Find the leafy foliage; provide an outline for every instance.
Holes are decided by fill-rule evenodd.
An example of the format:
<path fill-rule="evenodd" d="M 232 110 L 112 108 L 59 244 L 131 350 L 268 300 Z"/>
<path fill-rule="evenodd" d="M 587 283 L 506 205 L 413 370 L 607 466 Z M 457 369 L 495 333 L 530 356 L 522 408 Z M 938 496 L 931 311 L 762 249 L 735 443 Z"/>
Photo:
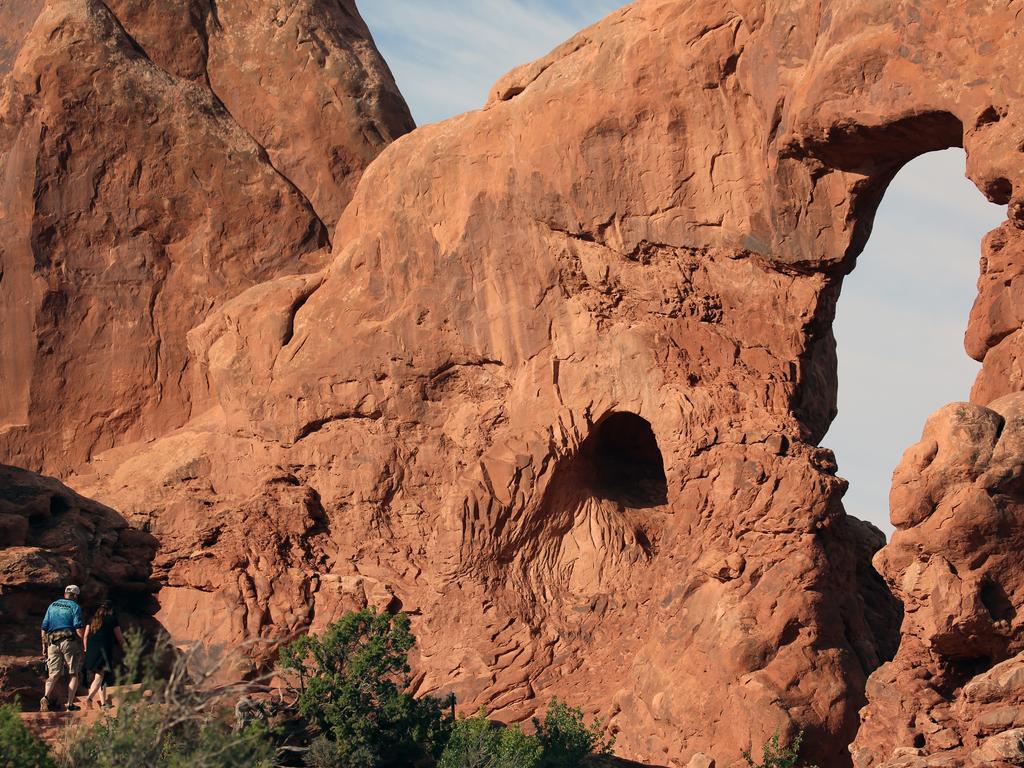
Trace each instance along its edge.
<path fill-rule="evenodd" d="M 438 764 L 438 768 L 536 768 L 540 765 L 543 749 L 538 737 L 525 735 L 518 725 L 508 727 L 492 724 L 482 710 L 475 716 L 458 720 L 453 729 L 447 745 Z"/>
<path fill-rule="evenodd" d="M 135 679 L 141 683 L 123 696 L 115 716 L 99 720 L 92 726 L 73 735 L 61 760 L 64 768 L 135 768 L 140 765 L 155 768 L 268 768 L 273 765 L 274 750 L 264 730 L 255 727 L 236 732 L 232 729 L 230 715 L 219 703 L 225 688 L 205 684 L 218 673 L 215 667 L 195 669 L 196 656 L 173 656 L 166 641 L 160 641 L 153 653 L 146 653 L 142 636 L 132 632 L 126 639 L 125 667 L 118 682 L 125 686 Z M 159 675 L 159 668 L 170 668 L 167 675 Z"/>
<path fill-rule="evenodd" d="M 55 764 L 45 744 L 27 730 L 21 719 L 19 708 L 15 705 L 0 705 L 0 768 L 54 768 Z"/>
<path fill-rule="evenodd" d="M 425 758 L 438 758 L 448 738 L 454 719 L 449 710 L 455 701 L 442 702 L 432 699 L 418 700 L 407 691 L 411 682 L 408 654 L 415 642 L 406 614 L 391 615 L 367 609 L 347 614 L 320 635 L 307 635 L 283 649 L 280 656 L 281 667 L 299 674 L 298 711 L 318 728 L 327 743 L 319 742 L 315 753 L 308 756 L 307 763 L 340 768 L 387 768 L 410 765 Z"/>
<path fill-rule="evenodd" d="M 274 768 L 278 756 L 302 754 L 308 768 L 400 768 L 435 765 L 439 768 L 584 768 L 613 753 L 614 739 L 597 719 L 587 725 L 583 711 L 553 698 L 543 719 L 533 719 L 534 734 L 491 722 L 483 710 L 473 717 L 454 720 L 454 699 L 416 699 L 409 691 L 411 681 L 408 654 L 415 642 L 408 617 L 367 610 L 349 613 L 319 636 L 311 634 L 282 649 L 279 666 L 299 683 L 289 700 L 248 699 L 265 716 L 249 726 L 240 701 L 233 722 L 224 702 L 252 691 L 252 683 L 217 684 L 220 663 L 206 664 L 196 653 L 174 654 L 165 638 L 149 653 L 140 634 L 127 636 L 125 668 L 118 681 L 122 688 L 117 714 L 72 733 L 57 758 L 25 729 L 16 707 L 0 705 L 0 768 Z M 816 768 L 800 762 L 803 732 L 785 746 L 777 732 L 762 748 L 759 764 L 748 750 L 742 754 L 749 768 Z M 268 715 L 284 709 L 287 714 L 268 732 Z"/>
<path fill-rule="evenodd" d="M 459 720 L 454 728 L 437 768 L 579 768 L 588 764 L 593 757 L 613 755 L 614 738 L 604 738 L 604 727 L 596 720 L 588 726 L 581 710 L 552 699 L 544 720 L 534 720 L 535 735 L 527 735 L 516 725 L 507 727 L 491 723 L 482 710 L 476 716 Z"/>
<path fill-rule="evenodd" d="M 553 699 L 543 721 L 534 718 L 534 725 L 543 750 L 540 768 L 575 768 L 584 764 L 592 755 L 609 756 L 613 754 L 614 737 L 604 738 L 604 727 L 598 720 L 594 720 L 589 726 L 585 724 L 583 711 Z"/>
<path fill-rule="evenodd" d="M 122 708 L 116 717 L 99 721 L 69 745 L 65 764 L 71 768 L 135 768 L 142 765 L 158 768 L 268 768 L 273 765 L 273 750 L 262 731 L 254 729 L 234 734 L 226 723 L 218 720 L 205 723 L 190 722 L 178 725 L 169 731 L 162 729 L 166 724 L 157 705 L 141 703 Z"/>
<path fill-rule="evenodd" d="M 801 731 L 789 745 L 782 745 L 780 734 L 776 732 L 769 741 L 762 746 L 762 761 L 759 765 L 754 759 L 750 751 L 744 751 L 743 756 L 749 768 L 800 768 L 800 753 L 803 742 L 804 733 Z M 816 766 L 808 766 L 805 768 L 816 768 Z"/>

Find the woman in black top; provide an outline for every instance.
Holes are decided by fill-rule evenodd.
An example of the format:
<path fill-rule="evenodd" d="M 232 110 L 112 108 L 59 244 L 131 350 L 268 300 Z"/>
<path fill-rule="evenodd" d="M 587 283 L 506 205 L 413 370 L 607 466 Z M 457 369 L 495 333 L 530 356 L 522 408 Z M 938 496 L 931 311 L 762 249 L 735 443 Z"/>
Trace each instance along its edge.
<path fill-rule="evenodd" d="M 84 664 L 86 680 L 93 680 L 84 702 L 91 707 L 93 696 L 97 694 L 101 707 L 106 708 L 110 706 L 107 697 L 107 685 L 112 674 L 114 642 L 123 647 L 123 636 L 111 601 L 107 600 L 97 610 L 85 631 L 86 654 Z"/>

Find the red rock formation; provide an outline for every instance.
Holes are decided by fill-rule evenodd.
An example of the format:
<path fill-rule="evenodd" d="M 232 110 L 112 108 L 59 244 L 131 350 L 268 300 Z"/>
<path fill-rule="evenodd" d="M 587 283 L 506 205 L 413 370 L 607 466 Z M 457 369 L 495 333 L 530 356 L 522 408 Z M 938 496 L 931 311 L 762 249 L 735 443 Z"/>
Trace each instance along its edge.
<path fill-rule="evenodd" d="M 775 254 L 769 150 L 738 74 L 703 71 L 720 57 L 725 68 L 748 33 L 723 10 L 718 35 L 674 3 L 636 6 L 499 85 L 487 110 L 411 134 L 370 169 L 340 225 L 353 239 L 336 247 L 333 266 L 320 277 L 283 278 L 244 293 L 190 334 L 191 350 L 220 406 L 142 454 L 130 447 L 99 458 L 76 480 L 168 540 L 167 581 L 174 599 L 159 616 L 179 636 L 203 636 L 187 617 L 233 614 L 232 637 L 285 635 L 372 594 L 420 614 L 422 690 L 454 689 L 467 708 L 485 704 L 499 717 L 524 718 L 551 695 L 561 695 L 612 715 L 625 754 L 684 763 L 700 749 L 724 760 L 775 731 L 809 727 L 821 761 L 840 762 L 856 728 L 864 681 L 890 643 L 895 608 L 884 600 L 874 607 L 879 638 L 857 593 L 858 553 L 879 545 L 842 516 L 834 460 L 815 445 L 835 409 L 828 326 L 840 264 L 855 227 L 829 230 L 836 242 L 818 269 L 809 262 L 810 238 L 801 230 Z M 291 493 L 322 505 L 321 531 L 274 564 L 234 555 L 240 544 L 211 541 L 178 522 L 207 519 L 228 531 L 234 516 L 275 504 L 262 488 L 267 467 L 296 481 Z M 673 72 L 672 95 L 636 83 L 653 72 Z M 805 221 L 835 221 L 836 204 L 811 203 Z M 847 191 L 859 180 L 838 172 L 827 182 Z M 310 613 L 280 610 L 305 592 Z M 674 40 L 696 40 L 682 63 Z M 287 580 L 256 578 L 263 572 L 290 574 Z"/>
<path fill-rule="evenodd" d="M 242 3 L 221 3 L 221 17 L 203 0 L 184 4 L 53 0 L 44 4 L 6 4 L 0 16 L 16 23 L 4 26 L 3 72 L 9 67 L 0 89 L 0 178 L 4 207 L 0 223 L 0 365 L 9 375 L 0 391 L 0 443 L 6 458 L 20 465 L 62 471 L 119 442 L 155 437 L 185 422 L 202 400 L 201 387 L 190 390 L 185 334 L 213 307 L 257 282 L 282 274 L 308 271 L 322 263 L 329 230 L 364 166 L 393 138 L 412 127 L 410 116 L 352 5 L 309 1 L 272 23 Z M 285 103 L 296 91 L 317 103 L 316 111 Z"/>
<path fill-rule="evenodd" d="M 893 654 L 898 609 L 866 561 L 881 537 L 842 512 L 843 482 L 829 452 L 817 446 L 835 413 L 835 347 L 830 325 L 843 276 L 852 268 L 886 185 L 905 162 L 924 151 L 963 144 L 971 178 L 995 201 L 1011 203 L 1011 221 L 989 239 L 968 348 L 986 364 L 974 396 L 992 407 L 961 407 L 963 423 L 979 425 L 966 450 L 949 414 L 930 423 L 927 438 L 943 449 L 912 449 L 894 490 L 893 512 L 901 531 L 877 561 L 909 609 L 898 654 L 873 677 L 866 724 L 855 746 L 858 765 L 887 765 L 895 748 L 919 749 L 954 762 L 960 754 L 997 755 L 1019 723 L 997 705 L 1015 684 L 1017 573 L 1005 564 L 1018 541 L 1012 440 L 1002 443 L 1012 408 L 987 400 L 1017 390 L 1013 258 L 1020 251 L 1021 205 L 1019 0 L 1002 3 L 781 0 L 640 0 L 497 83 L 486 109 L 412 132 L 371 164 L 341 219 L 330 265 L 318 274 L 277 276 L 197 316 L 187 337 L 192 401 L 210 405 L 153 443 L 117 446 L 77 469 L 72 484 L 146 527 L 161 541 L 162 622 L 179 638 L 281 638 L 356 605 L 402 606 L 417 617 L 419 692 L 454 690 L 468 710 L 484 704 L 497 717 L 522 720 L 554 694 L 610 717 L 623 754 L 670 765 L 727 764 L 774 733 L 807 729 L 808 756 L 824 768 L 848 765 L 868 675 Z M 945 674 L 939 687 L 905 685 L 922 668 Z M 921 711 L 937 728 L 904 719 Z M 952 728 L 949 711 L 969 714 Z"/>
<path fill-rule="evenodd" d="M 902 641 L 896 658 L 873 675 L 867 691 L 871 701 L 854 749 L 855 765 L 914 768 L 939 765 L 1018 766 L 1022 755 L 1017 743 L 1024 734 L 1024 637 L 1018 612 L 1024 600 L 1024 574 L 1019 565 L 1024 536 L 1024 393 L 1014 393 L 984 406 L 961 403 L 948 406 L 929 418 L 920 443 L 908 449 L 895 473 L 891 499 L 896 535 L 875 561 L 906 607 Z"/>
<path fill-rule="evenodd" d="M 331 232 L 365 168 L 390 142 L 414 128 L 412 117 L 352 0 L 303 0 L 284 6 L 259 0 L 237 0 L 215 3 L 210 0 L 111 0 L 108 4 L 137 43 L 158 66 L 178 76 L 198 81 L 210 87 L 238 125 L 245 129 L 265 151 L 274 168 L 299 189 Z"/>

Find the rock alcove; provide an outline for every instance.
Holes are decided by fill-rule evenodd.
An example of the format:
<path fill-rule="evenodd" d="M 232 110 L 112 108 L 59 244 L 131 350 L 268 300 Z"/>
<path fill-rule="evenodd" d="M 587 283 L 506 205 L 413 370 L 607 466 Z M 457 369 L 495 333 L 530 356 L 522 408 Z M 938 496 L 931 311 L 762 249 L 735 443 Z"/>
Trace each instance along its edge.
<path fill-rule="evenodd" d="M 668 501 L 668 490 L 663 457 L 650 423 L 638 415 L 628 412 L 613 412 L 595 424 L 591 433 L 584 441 L 573 461 L 579 465 L 579 476 L 593 497 L 619 505 L 622 509 L 640 509 L 665 505 Z"/>
<path fill-rule="evenodd" d="M 531 574 L 530 580 L 548 590 L 566 587 L 577 597 L 604 594 L 609 588 L 608 578 L 617 578 L 617 568 L 647 560 L 653 555 L 652 531 L 656 510 L 667 511 L 669 498 L 664 459 L 651 423 L 633 411 L 611 411 L 592 424 L 577 448 L 555 459 L 554 469 L 533 518 L 536 522 L 519 541 L 515 556 Z"/>

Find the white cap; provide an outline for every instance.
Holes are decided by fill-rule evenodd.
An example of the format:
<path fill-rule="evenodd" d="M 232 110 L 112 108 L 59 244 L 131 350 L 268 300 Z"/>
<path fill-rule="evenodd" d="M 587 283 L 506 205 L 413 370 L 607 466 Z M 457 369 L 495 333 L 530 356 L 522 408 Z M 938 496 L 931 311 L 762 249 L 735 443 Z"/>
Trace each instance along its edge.
<path fill-rule="evenodd" d="M 64 592 L 66 594 L 80 595 L 80 589 L 77 585 L 71 584 L 66 586 Z"/>

